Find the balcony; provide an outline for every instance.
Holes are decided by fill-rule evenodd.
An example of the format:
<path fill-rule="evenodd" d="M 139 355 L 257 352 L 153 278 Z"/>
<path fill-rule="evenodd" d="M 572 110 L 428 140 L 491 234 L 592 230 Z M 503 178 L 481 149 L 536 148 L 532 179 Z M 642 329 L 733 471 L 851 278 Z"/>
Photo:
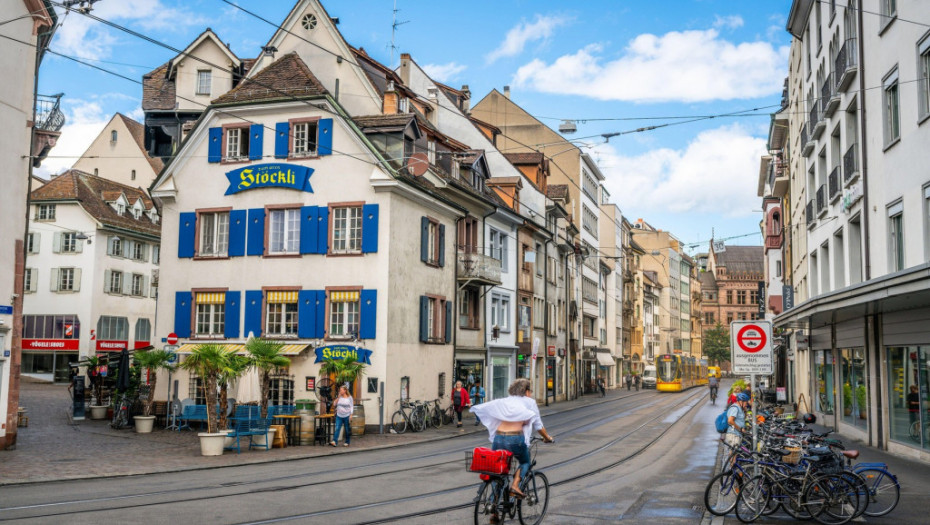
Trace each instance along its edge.
<path fill-rule="evenodd" d="M 766 235 L 764 248 L 765 247 L 766 251 L 770 249 L 781 249 L 783 242 L 783 231 L 779 230 L 778 234 L 770 234 Z"/>
<path fill-rule="evenodd" d="M 821 88 L 821 110 L 825 119 L 833 115 L 840 103 L 840 94 L 835 88 L 834 73 L 830 73 Z"/>
<path fill-rule="evenodd" d="M 632 316 L 634 303 L 630 300 L 626 300 L 623 302 L 622 315 L 625 317 Z"/>
<path fill-rule="evenodd" d="M 814 209 L 814 205 L 813 200 L 809 200 L 806 205 L 806 223 L 808 228 L 811 228 L 815 223 Z"/>
<path fill-rule="evenodd" d="M 826 190 L 825 185 L 820 185 L 816 192 L 816 209 L 817 217 L 819 218 L 826 214 L 827 208 Z"/>
<path fill-rule="evenodd" d="M 853 181 L 858 178 L 859 174 L 858 169 L 858 157 L 857 144 L 852 144 L 844 155 L 843 158 L 843 178 L 844 186 L 848 186 Z"/>
<path fill-rule="evenodd" d="M 857 55 L 857 41 L 854 37 L 846 41 L 840 50 L 835 60 L 834 67 L 837 91 L 840 92 L 845 91 L 850 85 L 858 70 Z"/>
<path fill-rule="evenodd" d="M 623 281 L 626 282 L 633 282 L 633 274 L 631 270 L 628 269 L 623 271 Z"/>
<path fill-rule="evenodd" d="M 39 167 L 50 151 L 56 145 L 61 129 L 65 123 L 65 117 L 60 108 L 60 100 L 63 94 L 57 94 L 52 96 L 36 95 L 35 106 L 35 131 L 33 139 L 33 167 Z"/>
<path fill-rule="evenodd" d="M 800 139 L 803 156 L 808 156 L 814 149 L 815 144 L 813 140 L 810 139 L 809 133 L 810 123 L 806 123 L 801 126 L 800 132 Z"/>
<path fill-rule="evenodd" d="M 782 159 L 781 153 L 774 157 L 773 167 L 774 177 L 772 185 L 772 195 L 776 197 L 782 197 L 786 195 L 790 185 L 789 170 L 787 165 Z"/>
<path fill-rule="evenodd" d="M 841 195 L 840 188 L 839 174 L 840 168 L 838 166 L 833 168 L 828 177 L 829 200 L 832 205 Z"/>
<path fill-rule="evenodd" d="M 501 262 L 497 259 L 485 255 L 474 253 L 465 253 L 459 252 L 457 258 L 457 277 L 460 282 L 469 282 L 470 284 L 495 285 L 499 285 L 502 283 L 501 276 Z"/>
<path fill-rule="evenodd" d="M 819 138 L 820 136 L 826 128 L 826 124 L 822 117 L 820 110 L 820 104 L 815 100 L 810 111 L 808 124 L 810 128 L 811 138 L 812 141 Z"/>

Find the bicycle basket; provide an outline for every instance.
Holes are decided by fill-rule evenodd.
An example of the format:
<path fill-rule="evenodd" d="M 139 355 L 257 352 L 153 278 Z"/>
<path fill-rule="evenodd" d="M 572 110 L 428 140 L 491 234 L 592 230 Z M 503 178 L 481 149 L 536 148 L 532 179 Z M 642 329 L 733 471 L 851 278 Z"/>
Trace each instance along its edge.
<path fill-rule="evenodd" d="M 494 451 L 484 447 L 477 447 L 471 452 L 466 452 L 466 467 L 468 471 L 487 474 L 496 475 L 508 474 L 510 471 L 510 465 L 513 455 L 510 451 L 502 450 Z"/>
<path fill-rule="evenodd" d="M 782 458 L 782 462 L 790 464 L 798 464 L 800 460 L 802 453 L 802 448 L 798 446 L 799 447 L 793 447 L 787 446 L 783 448 L 791 453 Z"/>

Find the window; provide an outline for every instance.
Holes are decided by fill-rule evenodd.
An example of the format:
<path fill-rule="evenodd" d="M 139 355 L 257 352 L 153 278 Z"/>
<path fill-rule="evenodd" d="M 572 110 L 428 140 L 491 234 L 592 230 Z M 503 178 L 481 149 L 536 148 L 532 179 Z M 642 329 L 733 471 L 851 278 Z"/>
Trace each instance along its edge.
<path fill-rule="evenodd" d="M 924 38 L 922 42 L 918 44 L 918 86 L 919 98 L 918 117 L 922 119 L 930 114 L 930 36 Z"/>
<path fill-rule="evenodd" d="M 78 233 L 74 232 L 66 232 L 60 234 L 60 253 L 74 253 L 78 252 L 78 241 L 76 237 Z"/>
<path fill-rule="evenodd" d="M 712 312 L 706 312 L 704 316 L 705 324 L 712 326 L 715 324 L 714 317 L 714 313 Z"/>
<path fill-rule="evenodd" d="M 140 318 L 136 321 L 135 328 L 135 335 L 134 339 L 137 343 L 140 342 L 149 342 L 151 339 L 151 324 L 149 320 L 145 318 Z"/>
<path fill-rule="evenodd" d="M 140 297 L 145 295 L 145 276 L 138 274 L 133 274 L 132 277 L 131 293 L 133 296 Z"/>
<path fill-rule="evenodd" d="M 229 231 L 229 212 L 218 212 L 214 213 L 198 213 L 197 217 L 200 231 L 198 256 L 205 257 L 224 257 L 228 254 Z"/>
<path fill-rule="evenodd" d="M 592 303 L 597 304 L 598 301 L 597 296 L 597 283 L 593 280 L 587 277 L 583 277 L 583 300 Z"/>
<path fill-rule="evenodd" d="M 507 261 L 508 257 L 508 238 L 504 233 L 493 228 L 489 229 L 490 239 L 490 256 L 500 261 L 501 261 L 501 271 L 505 273 L 507 272 L 508 265 Z"/>
<path fill-rule="evenodd" d="M 52 291 L 77 292 L 80 288 L 80 274 L 81 270 L 76 268 L 59 268 L 57 269 L 53 269 L 53 280 L 52 278 L 53 287 Z"/>
<path fill-rule="evenodd" d="M 136 180 L 136 170 L 132 169 L 134 170 L 131 170 L 131 180 Z"/>
<path fill-rule="evenodd" d="M 116 144 L 118 139 L 118 134 L 117 130 L 111 130 L 111 143 Z"/>
<path fill-rule="evenodd" d="M 438 377 L 438 396 L 441 400 L 445 396 L 446 376 L 446 372 L 441 372 Z"/>
<path fill-rule="evenodd" d="M 245 126 L 236 128 L 228 128 L 225 130 L 226 136 L 225 145 L 226 149 L 225 160 L 230 161 L 248 160 L 249 156 L 249 128 Z"/>
<path fill-rule="evenodd" d="M 459 326 L 463 328 L 475 329 L 479 327 L 479 294 L 477 289 L 471 288 L 466 288 L 460 295 L 459 315 L 460 319 Z"/>
<path fill-rule="evenodd" d="M 133 260 L 141 261 L 145 260 L 146 256 L 146 244 L 139 242 L 133 242 L 131 252 Z"/>
<path fill-rule="evenodd" d="M 733 314 L 732 312 L 728 312 L 727 315 L 727 325 L 731 324 L 733 321 Z"/>
<path fill-rule="evenodd" d="M 118 257 L 123 257 L 123 242 L 121 238 L 115 236 L 111 236 L 108 240 L 107 254 L 111 256 Z"/>
<path fill-rule="evenodd" d="M 78 317 L 73 315 L 23 315 L 23 339 L 79 339 L 80 335 L 80 322 Z"/>
<path fill-rule="evenodd" d="M 123 286 L 123 273 L 119 271 L 108 271 L 109 273 L 108 277 L 106 280 L 106 292 L 113 294 L 122 294 Z"/>
<path fill-rule="evenodd" d="M 749 304 L 753 305 L 757 305 L 758 303 L 759 297 L 758 290 L 750 290 L 749 295 Z"/>
<path fill-rule="evenodd" d="M 288 369 L 277 369 L 272 372 L 269 384 L 269 397 L 268 401 L 269 405 L 294 405 L 294 380 L 293 376 L 288 375 Z"/>
<path fill-rule="evenodd" d="M 558 315 L 557 309 L 555 303 L 550 301 L 547 305 L 548 327 L 547 333 L 553 336 L 557 335 Z"/>
<path fill-rule="evenodd" d="M 292 209 L 282 209 L 270 210 L 268 216 L 269 240 L 268 254 L 294 254 L 299 253 L 300 235 L 300 210 L 296 208 Z"/>
<path fill-rule="evenodd" d="M 544 299 L 539 297 L 533 297 L 533 326 L 536 328 L 544 328 L 546 316 L 546 307 Z"/>
<path fill-rule="evenodd" d="M 189 389 L 188 398 L 193 400 L 195 404 L 201 404 L 205 405 L 206 401 L 203 382 L 202 378 L 198 377 L 192 375 L 189 380 Z"/>
<path fill-rule="evenodd" d="M 265 330 L 269 337 L 274 336 L 293 337 L 297 337 L 298 317 L 298 292 L 295 290 L 287 291 L 268 291 L 266 295 L 266 326 Z"/>
<path fill-rule="evenodd" d="M 32 254 L 39 253 L 39 249 L 40 233 L 27 233 L 26 242 L 27 253 Z"/>
<path fill-rule="evenodd" d="M 459 223 L 459 244 L 458 249 L 468 254 L 478 252 L 478 232 L 479 228 L 477 219 L 473 217 L 464 217 Z"/>
<path fill-rule="evenodd" d="M 583 316 L 583 336 L 587 338 L 595 338 L 596 325 L 597 319 L 593 317 L 587 316 Z"/>
<path fill-rule="evenodd" d="M 54 221 L 56 214 L 56 204 L 41 204 L 37 206 L 35 220 L 44 221 Z"/>
<path fill-rule="evenodd" d="M 292 156 L 297 157 L 313 156 L 317 155 L 318 131 L 317 121 L 311 122 L 299 122 L 293 123 L 292 128 L 293 143 L 292 148 Z"/>
<path fill-rule="evenodd" d="M 439 223 L 435 219 L 427 218 L 428 222 L 427 231 L 427 245 L 426 247 L 427 259 L 426 263 L 439 266 L 439 260 L 441 247 L 440 246 Z"/>
<path fill-rule="evenodd" d="M 499 327 L 502 332 L 508 332 L 510 329 L 510 297 L 502 294 L 492 294 L 491 301 L 491 327 Z"/>
<path fill-rule="evenodd" d="M 881 16 L 880 26 L 883 31 L 885 27 L 893 21 L 896 16 L 896 0 L 880 0 Z"/>
<path fill-rule="evenodd" d="M 427 298 L 428 303 L 426 311 L 427 315 L 426 324 L 426 342 L 435 343 L 444 343 L 446 340 L 445 326 L 446 328 L 446 300 L 442 297 L 423 296 Z"/>
<path fill-rule="evenodd" d="M 898 72 L 896 68 L 892 73 L 885 77 L 883 81 L 883 111 L 884 133 L 884 145 L 887 147 L 900 138 L 899 101 L 898 78 Z"/>
<path fill-rule="evenodd" d="M 211 95 L 211 70 L 197 70 L 197 78 L 196 95 Z"/>
<path fill-rule="evenodd" d="M 775 264 L 775 277 L 781 277 L 782 275 L 782 261 L 776 261 Z"/>
<path fill-rule="evenodd" d="M 586 170 L 582 168 L 583 178 L 583 190 L 586 195 L 596 202 L 597 200 L 597 194 L 598 184 L 595 178 Z"/>
<path fill-rule="evenodd" d="M 726 303 L 729 304 L 734 304 L 734 298 L 733 300 L 734 295 L 732 290 L 727 290 L 726 293 Z"/>
<path fill-rule="evenodd" d="M 155 264 L 159 264 L 160 262 L 160 245 L 153 245 L 152 254 L 152 263 Z"/>
<path fill-rule="evenodd" d="M 930 259 L 930 185 L 923 187 L 923 203 L 924 231 L 924 239 L 925 259 Z"/>
<path fill-rule="evenodd" d="M 362 208 L 360 207 L 343 207 L 333 208 L 333 223 L 332 242 L 331 244 L 333 253 L 360 253 L 361 249 L 361 238 Z"/>
<path fill-rule="evenodd" d="M 583 228 L 596 238 L 598 234 L 598 220 L 597 215 L 593 212 L 586 206 L 583 205 Z"/>
<path fill-rule="evenodd" d="M 903 224 L 903 205 L 901 201 L 888 207 L 889 260 L 889 270 L 893 272 L 903 270 L 904 268 L 904 247 Z"/>
<path fill-rule="evenodd" d="M 330 319 L 328 336 L 331 338 L 350 338 L 358 335 L 359 329 L 360 306 L 359 299 L 359 291 L 335 291 L 329 293 L 330 299 Z"/>
<path fill-rule="evenodd" d="M 121 341 L 127 341 L 129 338 L 128 320 L 126 317 L 106 316 L 101 316 L 98 320 L 97 331 L 96 335 L 98 340 Z"/>
<path fill-rule="evenodd" d="M 536 271 L 536 275 L 540 277 L 544 276 L 544 268 L 543 259 L 544 255 L 542 252 L 542 244 L 537 242 L 535 245 L 535 260 L 534 264 Z"/>
<path fill-rule="evenodd" d="M 225 329 L 225 292 L 199 292 L 195 294 L 196 312 L 196 336 L 212 337 L 223 336 Z"/>

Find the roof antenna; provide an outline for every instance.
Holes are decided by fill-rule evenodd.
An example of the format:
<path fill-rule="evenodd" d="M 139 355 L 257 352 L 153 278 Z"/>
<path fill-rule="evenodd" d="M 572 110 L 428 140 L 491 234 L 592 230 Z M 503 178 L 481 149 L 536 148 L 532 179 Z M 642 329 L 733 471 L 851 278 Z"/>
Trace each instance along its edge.
<path fill-rule="evenodd" d="M 394 58 L 395 52 L 397 48 L 395 44 L 396 33 L 399 26 L 403 25 L 410 22 L 409 20 L 407 21 L 398 22 L 396 16 L 399 11 L 397 8 L 397 0 L 394 0 L 393 14 L 392 23 L 392 35 L 390 47 L 391 49 L 391 54 L 390 67 L 393 69 L 395 66 Z"/>

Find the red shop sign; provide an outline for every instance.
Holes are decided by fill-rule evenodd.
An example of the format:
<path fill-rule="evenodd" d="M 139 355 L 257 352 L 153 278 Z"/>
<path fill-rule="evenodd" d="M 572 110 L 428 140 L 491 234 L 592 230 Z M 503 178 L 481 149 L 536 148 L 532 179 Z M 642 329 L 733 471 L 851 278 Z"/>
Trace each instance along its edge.
<path fill-rule="evenodd" d="M 150 342 L 148 341 L 135 341 L 133 347 L 133 349 L 137 349 L 144 348 L 150 346 Z"/>
<path fill-rule="evenodd" d="M 79 339 L 22 339 L 22 346 L 23 350 L 72 350 L 77 351 L 79 348 Z"/>
<path fill-rule="evenodd" d="M 120 351 L 125 348 L 128 348 L 128 341 L 100 340 L 96 340 L 96 351 Z"/>

